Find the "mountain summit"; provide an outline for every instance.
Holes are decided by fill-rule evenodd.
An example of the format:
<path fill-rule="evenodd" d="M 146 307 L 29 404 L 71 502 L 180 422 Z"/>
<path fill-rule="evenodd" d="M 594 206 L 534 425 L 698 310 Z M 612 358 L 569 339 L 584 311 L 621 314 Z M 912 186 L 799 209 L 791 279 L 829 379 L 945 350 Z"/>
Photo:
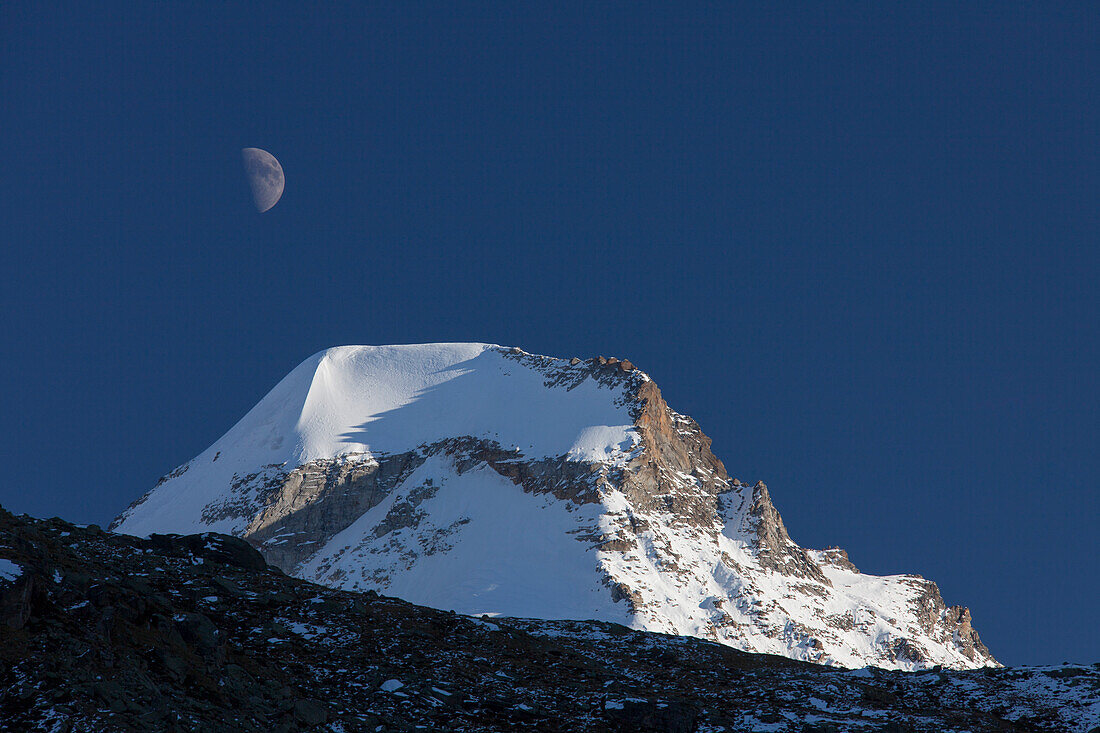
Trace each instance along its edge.
<path fill-rule="evenodd" d="M 804 550 L 791 540 L 763 482 L 751 486 L 729 476 L 696 422 L 670 409 L 653 381 L 628 361 L 612 358 L 558 359 L 487 344 L 432 344 L 409 346 L 345 346 L 322 351 L 299 365 L 213 446 L 169 474 L 115 520 L 111 528 L 128 534 L 219 532 L 245 537 L 274 565 L 305 579 L 348 590 L 371 590 L 463 614 L 614 621 L 637 629 L 712 639 L 736 648 L 839 666 L 908 669 L 999 666 L 973 629 L 968 609 L 946 606 L 935 584 L 916 575 L 874 576 L 860 573 L 842 549 Z"/>

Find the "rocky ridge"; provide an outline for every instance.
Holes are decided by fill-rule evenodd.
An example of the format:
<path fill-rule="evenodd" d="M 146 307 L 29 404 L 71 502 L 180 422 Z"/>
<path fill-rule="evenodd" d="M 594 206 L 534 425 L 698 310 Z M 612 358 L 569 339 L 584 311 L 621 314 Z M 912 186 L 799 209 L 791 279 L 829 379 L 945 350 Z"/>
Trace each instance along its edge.
<path fill-rule="evenodd" d="M 285 575 L 239 538 L 222 535 L 154 535 L 147 540 L 52 520 L 17 517 L 0 512 L 0 730 L 91 731 L 331 731 L 493 731 L 508 730 L 662 732 L 673 733 L 766 730 L 780 733 L 1010 731 L 1094 732 L 1100 724 L 1100 665 L 955 671 L 938 668 L 919 673 L 869 669 L 846 671 L 769 655 L 749 654 L 705 640 L 637 631 L 613 623 L 475 618 L 418 606 L 376 594 L 334 590 Z"/>
<path fill-rule="evenodd" d="M 655 383 L 628 361 L 602 357 L 566 360 L 529 354 L 515 348 L 488 347 L 460 367 L 494 375 L 490 386 L 525 377 L 551 396 L 583 389 L 623 413 L 622 440 L 595 459 L 570 453 L 548 454 L 509 444 L 509 436 L 488 432 L 437 437 L 398 451 L 354 448 L 310 460 L 248 463 L 194 517 L 150 508 L 149 499 L 163 503 L 190 469 L 225 459 L 220 443 L 170 474 L 111 525 L 121 531 L 186 531 L 204 526 L 233 532 L 257 546 L 268 561 L 295 575 L 335 587 L 393 593 L 419 603 L 469 612 L 482 611 L 490 589 L 517 582 L 507 567 L 466 591 L 439 598 L 426 589 L 430 577 L 452 577 L 436 569 L 441 557 L 462 557 L 476 531 L 496 531 L 475 507 L 463 506 L 449 513 L 434 509 L 460 490 L 471 494 L 476 486 L 521 492 L 542 509 L 534 521 L 563 510 L 561 542 L 530 555 L 578 557 L 573 564 L 596 583 L 578 577 L 575 603 L 563 609 L 533 609 L 496 594 L 492 611 L 509 615 L 599 618 L 646 630 L 706 638 L 744 650 L 768 652 L 825 664 L 923 669 L 938 665 L 963 668 L 998 664 L 972 627 L 969 610 L 945 604 L 935 583 L 913 575 L 881 577 L 862 575 L 841 550 L 805 551 L 791 539 L 763 481 L 750 486 L 730 477 L 696 421 L 669 408 Z M 331 349 L 312 368 L 327 374 L 355 356 Z M 468 564 L 493 569 L 494 555 L 470 555 Z M 535 564 L 524 573 L 551 577 L 556 568 Z M 365 419 L 358 435 L 372 436 L 373 423 Z M 318 380 L 314 377 L 304 402 L 308 405 Z M 512 535 L 502 536 L 502 546 L 518 542 Z"/>

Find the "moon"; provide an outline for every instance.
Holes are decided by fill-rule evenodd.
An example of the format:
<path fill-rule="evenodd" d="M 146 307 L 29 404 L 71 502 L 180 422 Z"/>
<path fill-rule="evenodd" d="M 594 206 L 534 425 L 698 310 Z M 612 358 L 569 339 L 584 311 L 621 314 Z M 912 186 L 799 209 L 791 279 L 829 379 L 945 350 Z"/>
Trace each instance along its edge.
<path fill-rule="evenodd" d="M 265 150 L 252 147 L 242 148 L 242 159 L 251 190 L 254 205 L 259 213 L 265 212 L 272 208 L 279 200 L 283 192 L 285 181 L 283 170 L 277 159 Z"/>

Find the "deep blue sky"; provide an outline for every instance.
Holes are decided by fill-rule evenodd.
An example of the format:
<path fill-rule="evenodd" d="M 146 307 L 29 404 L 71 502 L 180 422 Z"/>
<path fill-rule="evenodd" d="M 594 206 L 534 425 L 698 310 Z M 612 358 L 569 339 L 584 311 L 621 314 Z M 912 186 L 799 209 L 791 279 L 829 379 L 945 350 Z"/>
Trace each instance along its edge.
<path fill-rule="evenodd" d="M 618 3 L 391 4 L 214 6 L 37 2 L 0 4 L 0 277 L 3 476 L 0 503 L 15 511 L 104 524 L 164 473 L 212 443 L 302 358 L 331 345 L 477 340 L 558 356 L 626 356 L 654 376 L 672 407 L 698 419 L 734 477 L 766 480 L 794 538 L 806 547 L 841 544 L 866 572 L 917 572 L 937 580 L 947 601 L 970 606 L 982 638 L 1009 664 L 1100 660 L 1097 478 L 1100 474 L 1100 7 L 1093 3 L 856 4 L 840 8 Z M 288 181 L 281 203 L 262 217 L 251 209 L 238 155 L 242 146 L 261 146 L 280 158 Z"/>

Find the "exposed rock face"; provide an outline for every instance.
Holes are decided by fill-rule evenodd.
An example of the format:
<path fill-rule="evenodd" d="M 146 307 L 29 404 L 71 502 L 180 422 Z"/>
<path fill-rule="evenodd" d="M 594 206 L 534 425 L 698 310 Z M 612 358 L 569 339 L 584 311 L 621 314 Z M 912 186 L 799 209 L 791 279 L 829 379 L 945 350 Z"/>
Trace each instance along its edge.
<path fill-rule="evenodd" d="M 552 618 L 599 618 L 653 631 L 704 637 L 735 647 L 829 664 L 910 669 L 997 665 L 972 628 L 967 609 L 946 606 L 934 583 L 912 576 L 877 577 L 860 574 L 842 550 L 805 551 L 792 541 L 763 481 L 751 487 L 731 479 L 695 420 L 672 411 L 648 376 L 623 359 L 563 360 L 489 346 L 453 366 L 445 361 L 432 375 L 450 370 L 460 377 L 419 388 L 412 398 L 381 411 L 371 406 L 335 420 L 330 412 L 310 414 L 318 393 L 344 405 L 344 394 L 365 394 L 394 373 L 429 371 L 405 361 L 362 375 L 365 356 L 346 347 L 307 365 L 316 372 L 304 397 L 279 384 L 277 405 L 303 404 L 301 416 L 282 417 L 264 401 L 255 409 L 268 416 L 263 422 L 246 419 L 204 454 L 176 470 L 116 520 L 113 528 L 136 532 L 213 528 L 242 536 L 260 549 L 267 561 L 301 577 L 335 587 L 381 591 L 440 608 Z M 373 438 L 413 409 L 451 421 L 456 411 L 477 411 L 500 390 L 500 412 L 570 399 L 575 406 L 553 418 L 577 442 L 557 451 L 520 441 L 497 425 L 516 424 L 495 415 L 460 434 L 390 441 L 398 450 L 379 450 Z M 237 446 L 330 443 L 332 434 L 356 444 L 318 456 L 263 463 Z M 209 488 L 225 480 L 200 507 L 180 513 L 170 492 Z M 216 461 L 242 467 L 227 478 L 196 479 L 196 471 L 212 471 Z M 473 392 L 452 394 L 450 384 L 492 372 Z M 571 415 L 598 403 L 601 411 L 568 425 Z M 554 410 L 549 405 L 532 411 L 528 422 Z M 294 431 L 272 429 L 282 421 Z"/>
<path fill-rule="evenodd" d="M 284 568 L 293 568 L 306 556 L 316 550 L 317 545 L 343 529 L 357 517 L 375 506 L 408 476 L 424 460 L 415 454 L 405 453 L 399 455 L 361 461 L 347 460 L 318 460 L 297 467 L 280 478 L 274 488 L 265 498 L 265 505 L 261 511 L 250 516 L 244 536 L 262 548 L 271 563 Z"/>
<path fill-rule="evenodd" d="M 812 578 L 826 585 L 831 585 L 820 569 L 804 550 L 795 545 L 789 536 L 781 518 L 771 501 L 767 487 L 761 480 L 753 487 L 752 500 L 747 513 L 755 523 L 757 559 L 762 567 L 785 575 Z"/>
<path fill-rule="evenodd" d="M 856 574 L 860 572 L 856 566 L 850 561 L 847 552 L 841 548 L 832 546 L 818 552 L 817 557 L 817 561 L 822 564 L 828 564 Z"/>

